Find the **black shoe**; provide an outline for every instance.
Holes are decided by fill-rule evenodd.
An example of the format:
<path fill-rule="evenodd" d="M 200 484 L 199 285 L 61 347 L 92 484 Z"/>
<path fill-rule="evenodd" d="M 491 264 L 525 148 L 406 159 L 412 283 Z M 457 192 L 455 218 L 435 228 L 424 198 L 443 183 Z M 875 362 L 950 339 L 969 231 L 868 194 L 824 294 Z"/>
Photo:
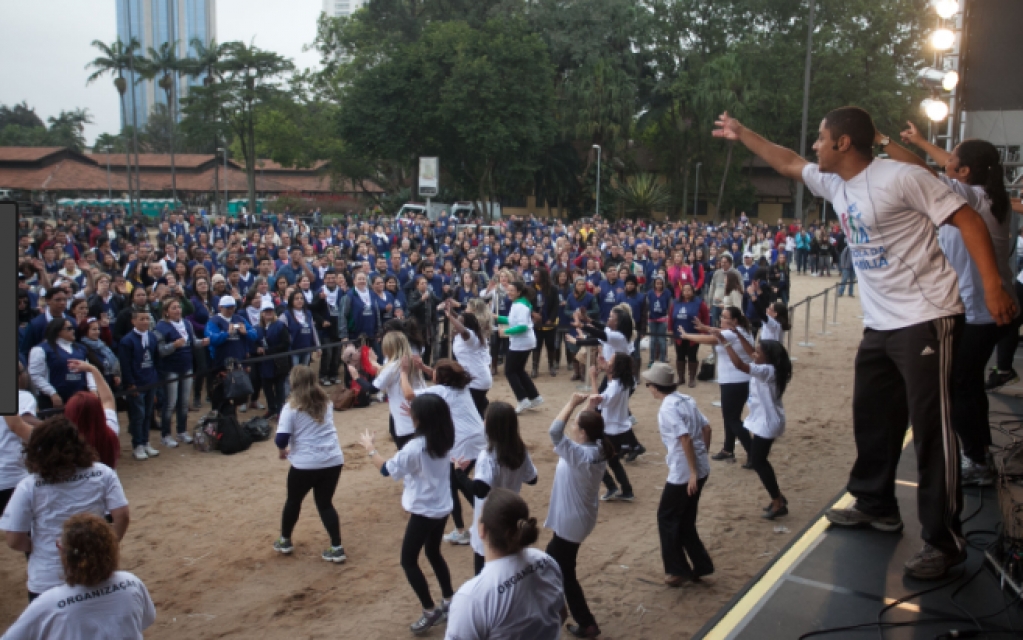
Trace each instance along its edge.
<path fill-rule="evenodd" d="M 773 505 L 773 501 L 763 508 L 763 511 L 767 512 L 770 511 Z M 787 506 L 788 504 L 787 498 L 782 497 L 783 505 Z"/>
<path fill-rule="evenodd" d="M 779 517 L 783 516 L 788 515 L 789 512 L 787 506 L 783 503 L 781 507 L 776 510 L 772 508 L 769 509 L 761 516 L 765 519 L 769 520 L 773 520 Z"/>
<path fill-rule="evenodd" d="M 727 460 L 735 462 L 735 453 L 723 450 L 722 450 L 710 457 L 712 460 L 721 461 Z"/>
<path fill-rule="evenodd" d="M 623 457 L 624 462 L 634 462 L 637 457 L 645 453 L 646 451 L 645 447 L 641 445 L 634 449 L 630 449 Z"/>
<path fill-rule="evenodd" d="M 745 462 L 741 467 L 741 468 L 749 470 L 753 470 L 753 466 L 748 456 Z"/>
<path fill-rule="evenodd" d="M 566 627 L 569 633 L 578 638 L 597 638 L 600 634 L 599 628 L 595 625 L 591 625 L 584 629 L 579 626 L 580 625 L 570 624 Z"/>
<path fill-rule="evenodd" d="M 631 490 L 629 491 L 620 493 L 616 499 L 619 501 L 632 502 L 635 498 L 634 494 Z"/>
<path fill-rule="evenodd" d="M 985 391 L 992 391 L 1008 384 L 1012 384 L 1019 381 L 1019 376 L 1015 370 L 1004 372 L 994 369 L 991 372 L 985 385 Z"/>

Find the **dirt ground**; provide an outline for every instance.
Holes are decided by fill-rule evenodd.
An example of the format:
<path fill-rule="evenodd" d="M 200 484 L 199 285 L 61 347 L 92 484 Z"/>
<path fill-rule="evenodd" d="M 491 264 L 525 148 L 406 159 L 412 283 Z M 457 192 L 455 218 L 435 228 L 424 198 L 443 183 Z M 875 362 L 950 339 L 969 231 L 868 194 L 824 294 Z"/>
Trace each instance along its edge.
<path fill-rule="evenodd" d="M 122 546 L 121 567 L 138 575 L 149 588 L 157 609 L 157 621 L 145 635 L 149 638 L 334 638 L 399 639 L 411 636 L 407 626 L 419 616 L 419 605 L 399 565 L 399 551 L 407 517 L 400 504 L 401 487 L 367 464 L 357 436 L 363 428 L 375 429 L 384 456 L 395 450 L 387 435 L 387 405 L 375 404 L 369 408 L 334 414 L 346 460 L 334 503 L 339 513 L 348 563 L 333 566 L 318 557 L 328 543 L 310 495 L 293 537 L 296 549 L 292 557 L 278 556 L 271 546 L 278 533 L 288 467 L 269 441 L 236 456 L 197 453 L 191 447 L 163 448 L 160 457 L 140 463 L 131 458 L 126 416 L 122 414 L 122 456 L 118 471 L 130 503 L 132 521 Z M 640 387 L 630 405 L 639 422 L 635 431 L 649 452 L 627 468 L 637 497 L 634 503 L 601 503 L 597 527 L 581 548 L 578 566 L 580 582 L 606 639 L 688 638 L 746 583 L 843 487 L 853 458 L 851 425 L 852 361 L 862 328 L 858 300 L 840 299 L 837 325 L 826 326 L 831 335 L 821 335 L 821 299 L 814 300 L 810 321 L 811 348 L 803 348 L 804 310 L 795 312 L 794 377 L 784 398 L 789 428 L 770 456 L 790 505 L 790 515 L 771 523 L 759 517 L 769 499 L 755 474 L 735 464 L 715 463 L 701 501 L 698 528 L 717 569 L 701 584 L 672 590 L 664 586 L 655 513 L 666 474 L 664 450 L 657 433 L 657 403 Z M 521 417 L 521 429 L 540 474 L 537 486 L 523 486 L 522 494 L 541 523 L 546 513 L 556 460 L 546 432 L 552 420 L 575 388 L 563 371 L 553 380 L 543 370 L 536 382 L 547 403 Z M 25 558 L 5 547 L 0 553 L 0 629 L 6 628 L 25 607 Z M 689 391 L 713 425 L 712 451 L 717 451 L 723 435 L 716 383 L 706 381 Z M 445 545 L 443 550 L 456 588 L 472 575 L 472 549 Z M 836 278 L 794 277 L 792 303 L 831 285 Z M 515 402 L 507 382 L 498 375 L 489 399 Z M 425 558 L 420 559 L 436 598 L 439 591 Z M 551 535 L 545 530 L 537 546 L 543 549 Z M 429 636 L 444 636 L 441 628 Z"/>

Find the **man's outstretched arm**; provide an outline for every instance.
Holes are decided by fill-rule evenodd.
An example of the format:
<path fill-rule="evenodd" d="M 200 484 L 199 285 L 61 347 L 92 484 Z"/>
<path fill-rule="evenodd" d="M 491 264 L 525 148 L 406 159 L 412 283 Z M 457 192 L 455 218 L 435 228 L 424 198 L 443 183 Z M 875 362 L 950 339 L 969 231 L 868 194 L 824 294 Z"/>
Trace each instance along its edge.
<path fill-rule="evenodd" d="M 765 161 L 780 174 L 793 180 L 802 181 L 802 170 L 809 163 L 794 151 L 770 142 L 758 134 L 745 127 L 737 120 L 724 112 L 715 123 L 716 129 L 712 132 L 713 136 L 743 143 L 751 151 Z"/>

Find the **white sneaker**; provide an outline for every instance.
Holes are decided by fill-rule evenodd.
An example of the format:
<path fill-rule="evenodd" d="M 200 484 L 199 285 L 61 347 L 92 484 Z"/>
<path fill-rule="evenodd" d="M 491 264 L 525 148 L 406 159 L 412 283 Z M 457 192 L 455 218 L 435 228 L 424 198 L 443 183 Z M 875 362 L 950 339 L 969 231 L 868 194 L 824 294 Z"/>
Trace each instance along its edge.
<path fill-rule="evenodd" d="M 162 441 L 165 446 L 169 448 L 175 448 L 178 446 L 178 442 L 171 436 L 163 436 Z"/>
<path fill-rule="evenodd" d="M 468 530 L 464 530 L 461 532 L 454 530 L 442 538 L 451 545 L 466 545 L 470 544 L 470 535 Z"/>
<path fill-rule="evenodd" d="M 255 409 L 261 410 L 265 410 L 266 408 L 263 404 L 263 403 L 257 401 L 254 406 Z"/>
<path fill-rule="evenodd" d="M 143 447 L 145 453 L 150 457 L 155 457 L 159 455 L 160 451 L 154 448 L 147 442 Z"/>
<path fill-rule="evenodd" d="M 519 414 L 531 408 L 532 404 L 530 400 L 526 398 L 519 401 L 515 409 L 515 413 Z"/>
<path fill-rule="evenodd" d="M 243 404 L 239 406 L 238 410 L 242 413 L 246 413 L 248 410 L 248 404 Z"/>
<path fill-rule="evenodd" d="M 176 435 L 176 439 L 180 442 L 185 444 L 189 444 L 193 443 L 193 438 L 186 432 L 184 433 L 180 433 Z"/>
<path fill-rule="evenodd" d="M 329 379 L 323 378 L 324 379 L 320 379 L 320 385 L 324 387 L 331 386 L 332 384 Z"/>
<path fill-rule="evenodd" d="M 133 457 L 137 460 L 147 460 L 149 456 L 147 454 L 144 447 L 140 445 L 134 448 L 133 453 Z"/>
<path fill-rule="evenodd" d="M 538 396 L 530 402 L 530 408 L 536 408 L 543 404 L 544 400 L 542 396 Z"/>

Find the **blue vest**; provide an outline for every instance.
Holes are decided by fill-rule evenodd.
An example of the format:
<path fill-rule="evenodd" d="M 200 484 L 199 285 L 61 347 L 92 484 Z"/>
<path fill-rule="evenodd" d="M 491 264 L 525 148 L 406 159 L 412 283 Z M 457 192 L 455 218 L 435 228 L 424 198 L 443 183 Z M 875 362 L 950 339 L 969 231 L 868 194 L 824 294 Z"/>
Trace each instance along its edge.
<path fill-rule="evenodd" d="M 278 319 L 265 328 L 261 327 L 257 329 L 257 337 L 265 342 L 265 347 L 269 349 L 280 344 L 288 330 Z M 262 379 L 272 379 L 277 377 L 276 367 L 274 359 L 269 359 L 255 364 Z"/>
<path fill-rule="evenodd" d="M 68 368 L 68 361 L 72 359 L 86 361 L 86 351 L 80 344 L 74 343 L 72 347 L 72 353 L 68 353 L 59 347 L 54 348 L 46 341 L 40 346 L 44 352 L 49 373 L 49 382 L 56 390 L 58 394 L 65 403 L 78 391 L 87 390 L 86 376 L 84 372 L 72 373 Z"/>
<path fill-rule="evenodd" d="M 598 301 L 600 311 L 599 318 L 601 322 L 606 323 L 613 308 L 624 301 L 623 285 L 616 281 L 613 285 L 605 280 L 600 282 Z"/>
<path fill-rule="evenodd" d="M 187 321 L 184 321 L 187 335 L 180 335 L 171 323 L 166 321 L 160 321 L 155 328 L 165 339 L 167 343 L 172 343 L 181 338 L 186 338 L 186 345 L 177 349 L 171 354 L 161 358 L 159 367 L 162 372 L 184 374 L 191 372 L 193 368 L 193 354 L 192 350 L 195 338 Z"/>
<path fill-rule="evenodd" d="M 363 334 L 375 339 L 379 325 L 379 308 L 373 302 L 372 298 L 374 294 L 370 291 L 370 305 L 364 304 L 356 289 L 352 288 L 349 293 L 351 304 L 350 336 L 357 337 Z M 440 291 L 436 291 L 438 298 L 441 294 Z"/>
<path fill-rule="evenodd" d="M 699 317 L 699 311 L 702 301 L 698 298 L 694 298 L 689 302 L 684 302 L 677 299 L 672 306 L 672 324 L 674 329 L 673 334 L 677 339 L 678 336 L 678 328 L 681 327 L 688 333 L 696 333 L 694 320 Z"/>
<path fill-rule="evenodd" d="M 654 290 L 648 291 L 647 298 L 648 316 L 650 320 L 656 320 L 666 317 L 670 309 L 672 301 L 672 296 L 670 290 L 666 288 L 659 296 Z"/>
<path fill-rule="evenodd" d="M 576 299 L 574 291 L 566 296 L 566 304 L 562 311 L 561 326 L 566 328 L 571 326 L 572 316 L 578 308 L 582 308 L 588 315 L 593 299 L 593 295 L 588 292 L 585 293 L 581 299 Z"/>
<path fill-rule="evenodd" d="M 289 309 L 285 314 L 288 320 L 288 327 L 291 338 L 291 348 L 294 350 L 311 347 L 315 344 L 312 332 L 314 322 L 310 313 L 305 309 L 300 310 L 300 313 L 304 314 L 307 321 L 305 327 L 297 320 L 295 311 Z"/>
<path fill-rule="evenodd" d="M 645 295 L 637 289 L 635 293 L 631 296 L 627 294 L 624 295 L 624 301 L 630 305 L 634 326 L 638 326 L 643 319 L 642 317 L 642 307 L 645 299 Z"/>
<path fill-rule="evenodd" d="M 249 354 L 249 343 L 245 336 L 240 333 L 236 332 L 232 335 L 230 332 L 230 327 L 231 323 L 218 314 L 208 322 L 213 324 L 223 332 L 228 334 L 227 340 L 215 349 L 214 363 L 213 364 L 214 368 L 222 368 L 228 358 L 232 358 L 239 362 L 245 360 Z M 232 322 L 236 318 L 232 315 Z"/>
<path fill-rule="evenodd" d="M 141 336 L 133 330 L 121 339 L 119 354 L 121 362 L 122 373 L 126 383 L 139 387 L 156 383 L 158 379 L 156 364 L 157 360 L 157 339 L 150 331 L 147 338 L 147 346 L 143 349 Z"/>

